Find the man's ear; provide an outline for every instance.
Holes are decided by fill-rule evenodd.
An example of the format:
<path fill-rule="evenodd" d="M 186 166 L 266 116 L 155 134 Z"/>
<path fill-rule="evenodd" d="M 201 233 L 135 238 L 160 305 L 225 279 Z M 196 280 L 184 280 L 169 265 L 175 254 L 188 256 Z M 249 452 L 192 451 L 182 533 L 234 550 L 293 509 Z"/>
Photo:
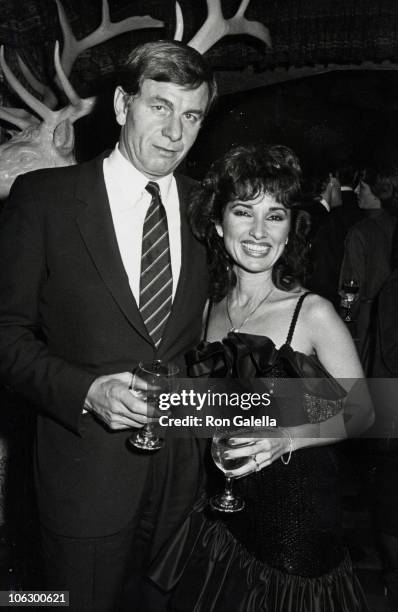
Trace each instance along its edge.
<path fill-rule="evenodd" d="M 217 223 L 216 225 L 215 223 L 215 228 L 220 238 L 223 238 L 224 234 L 223 230 L 222 225 Z"/>
<path fill-rule="evenodd" d="M 127 115 L 127 100 L 126 102 L 127 95 L 121 86 L 118 86 L 115 91 L 114 98 L 114 109 L 117 122 L 121 127 L 125 124 Z"/>

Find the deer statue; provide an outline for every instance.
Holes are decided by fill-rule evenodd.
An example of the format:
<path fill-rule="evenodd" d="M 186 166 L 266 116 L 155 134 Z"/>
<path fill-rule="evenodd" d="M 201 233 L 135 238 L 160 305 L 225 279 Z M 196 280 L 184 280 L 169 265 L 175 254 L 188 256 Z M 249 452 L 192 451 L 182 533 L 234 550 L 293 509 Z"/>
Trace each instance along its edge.
<path fill-rule="evenodd" d="M 41 101 L 29 92 L 12 73 L 5 60 L 3 46 L 0 51 L 0 64 L 5 78 L 10 86 L 35 115 L 20 109 L 0 107 L 0 119 L 16 127 L 20 130 L 10 132 L 12 137 L 0 146 L 0 199 L 6 198 L 17 175 L 40 168 L 70 165 L 76 163 L 74 152 L 74 122 L 92 111 L 95 101 L 94 97 L 81 99 L 72 86 L 68 78 L 77 56 L 84 51 L 124 32 L 138 29 L 163 27 L 164 23 L 149 16 L 140 16 L 130 17 L 116 23 L 110 21 L 108 0 L 102 0 L 102 21 L 97 29 L 86 37 L 78 41 L 74 36 L 68 22 L 62 4 L 57 0 L 57 6 L 64 42 L 61 58 L 57 41 L 55 45 L 54 60 L 57 84 L 70 103 L 58 110 L 54 110 L 58 103 L 57 98 L 51 88 L 40 83 L 33 75 L 19 57 L 18 59 L 21 71 L 32 89 L 43 97 Z"/>
<path fill-rule="evenodd" d="M 32 89 L 42 97 L 42 102 L 29 92 L 17 79 L 8 66 L 4 56 L 4 48 L 0 52 L 0 64 L 5 78 L 10 86 L 33 113 L 20 109 L 0 107 L 0 119 L 18 128 L 17 132 L 11 131 L 12 137 L 0 146 L 0 199 L 6 198 L 13 182 L 18 175 L 40 168 L 70 165 L 76 163 L 74 152 L 74 122 L 91 112 L 95 101 L 94 97 L 83 99 L 76 93 L 68 78 L 76 59 L 80 53 L 123 32 L 145 28 L 156 28 L 163 27 L 163 22 L 147 16 L 130 17 L 116 23 L 110 21 L 108 0 L 102 0 L 102 18 L 100 26 L 93 32 L 81 40 L 77 40 L 73 34 L 60 1 L 56 0 L 59 18 L 64 40 L 62 55 L 60 54 L 58 41 L 55 45 L 54 60 L 57 86 L 62 90 L 69 102 L 68 105 L 58 110 L 54 110 L 57 105 L 57 99 L 50 87 L 41 85 L 18 56 L 21 71 Z M 271 40 L 268 28 L 259 22 L 247 20 L 244 15 L 251 0 L 242 0 L 236 13 L 231 19 L 225 19 L 222 13 L 221 0 L 207 0 L 207 18 L 197 33 L 187 44 L 203 54 L 220 39 L 228 35 L 247 34 L 258 38 L 271 47 Z M 182 40 L 184 30 L 183 17 L 180 5 L 176 1 L 176 27 L 174 40 Z"/>

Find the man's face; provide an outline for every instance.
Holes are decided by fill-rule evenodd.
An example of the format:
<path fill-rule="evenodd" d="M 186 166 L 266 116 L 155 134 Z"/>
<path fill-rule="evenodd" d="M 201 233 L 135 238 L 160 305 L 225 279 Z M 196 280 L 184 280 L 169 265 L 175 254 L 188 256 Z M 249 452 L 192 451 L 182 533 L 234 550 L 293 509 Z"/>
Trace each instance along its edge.
<path fill-rule="evenodd" d="M 187 154 L 196 139 L 206 110 L 209 94 L 207 83 L 202 83 L 197 89 L 187 89 L 176 84 L 145 79 L 142 83 L 140 92 L 134 96 L 128 96 L 119 86 L 115 93 L 115 109 L 117 122 L 122 126 L 119 142 L 120 151 L 137 169 L 150 179 L 160 178 L 172 172 Z"/>

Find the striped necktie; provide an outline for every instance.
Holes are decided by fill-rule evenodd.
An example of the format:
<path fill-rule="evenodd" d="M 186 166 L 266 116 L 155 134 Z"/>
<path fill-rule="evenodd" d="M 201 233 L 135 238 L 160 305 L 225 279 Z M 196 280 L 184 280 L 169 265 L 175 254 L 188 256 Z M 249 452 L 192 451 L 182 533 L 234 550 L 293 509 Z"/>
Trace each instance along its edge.
<path fill-rule="evenodd" d="M 151 203 L 146 215 L 143 228 L 140 286 L 140 295 L 139 308 L 148 332 L 157 348 L 159 344 L 168 318 L 170 314 L 172 301 L 172 277 L 167 219 L 165 210 L 161 200 L 159 185 L 155 182 L 149 181 L 146 188 L 152 197 Z"/>

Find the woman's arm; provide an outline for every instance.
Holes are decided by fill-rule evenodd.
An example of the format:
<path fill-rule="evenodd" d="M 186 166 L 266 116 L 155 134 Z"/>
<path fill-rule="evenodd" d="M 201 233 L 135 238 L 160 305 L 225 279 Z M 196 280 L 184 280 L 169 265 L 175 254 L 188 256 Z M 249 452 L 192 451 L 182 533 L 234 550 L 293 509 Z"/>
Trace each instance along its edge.
<path fill-rule="evenodd" d="M 333 376 L 347 392 L 342 417 L 344 417 L 344 430 L 341 437 L 353 437 L 359 435 L 374 423 L 374 411 L 361 364 L 349 331 L 336 312 L 333 306 L 326 300 L 316 295 L 308 296 L 306 307 L 303 311 L 303 323 L 308 333 L 315 351 L 319 360 L 332 377 Z M 339 433 L 339 427 L 331 418 L 321 424 L 321 435 L 328 432 Z"/>

